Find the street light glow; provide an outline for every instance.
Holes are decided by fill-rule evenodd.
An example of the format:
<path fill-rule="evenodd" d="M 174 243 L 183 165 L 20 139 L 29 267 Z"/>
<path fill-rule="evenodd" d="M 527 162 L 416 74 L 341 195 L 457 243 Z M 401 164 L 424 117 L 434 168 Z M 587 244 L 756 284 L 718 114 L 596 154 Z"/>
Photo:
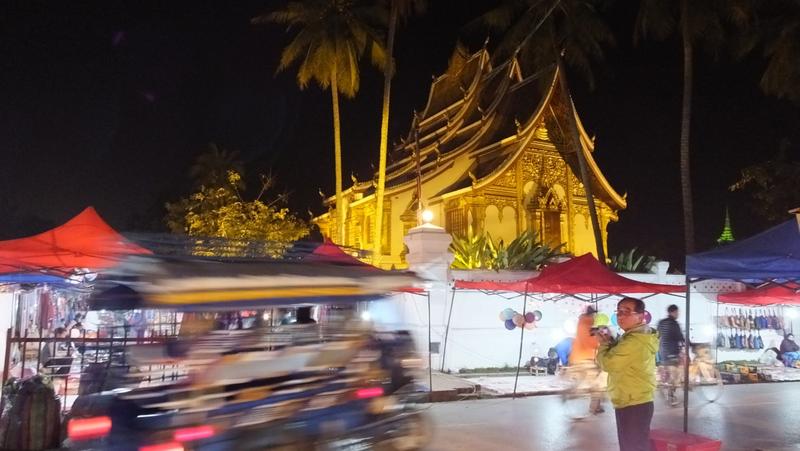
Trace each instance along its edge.
<path fill-rule="evenodd" d="M 423 222 L 427 224 L 431 223 L 433 219 L 434 215 L 432 211 L 427 209 L 422 212 L 422 213 L 421 217 Z"/>

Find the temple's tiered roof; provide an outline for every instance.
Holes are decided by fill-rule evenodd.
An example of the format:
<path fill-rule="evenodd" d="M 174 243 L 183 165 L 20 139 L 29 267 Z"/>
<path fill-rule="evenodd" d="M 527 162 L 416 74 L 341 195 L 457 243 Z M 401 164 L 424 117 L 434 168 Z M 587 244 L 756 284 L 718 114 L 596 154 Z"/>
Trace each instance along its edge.
<path fill-rule="evenodd" d="M 568 120 L 576 121 L 592 180 L 595 195 L 614 210 L 625 209 L 626 200 L 612 189 L 592 158 L 593 140 L 588 137 L 582 126 L 569 96 L 561 93 L 558 70 L 555 65 L 524 75 L 515 57 L 493 68 L 488 52 L 484 49 L 472 54 L 457 49 L 446 72 L 433 80 L 426 106 L 417 116 L 418 131 L 413 121 L 409 134 L 393 150 L 394 162 L 387 167 L 386 186 L 387 192 L 413 187 L 417 176 L 415 151 L 416 147 L 415 132 L 418 132 L 422 179 L 427 180 L 449 168 L 456 159 L 467 158 L 472 161 L 468 170 L 444 190 L 432 196 L 436 197 L 488 180 L 503 170 L 537 139 L 560 153 L 575 174 L 579 174 L 577 156 L 574 151 L 558 145 L 558 135 L 563 136 L 559 129 L 567 130 Z M 367 196 L 374 194 L 372 182 L 355 183 L 351 190 Z M 546 128 L 550 133 L 549 139 L 542 136 Z"/>

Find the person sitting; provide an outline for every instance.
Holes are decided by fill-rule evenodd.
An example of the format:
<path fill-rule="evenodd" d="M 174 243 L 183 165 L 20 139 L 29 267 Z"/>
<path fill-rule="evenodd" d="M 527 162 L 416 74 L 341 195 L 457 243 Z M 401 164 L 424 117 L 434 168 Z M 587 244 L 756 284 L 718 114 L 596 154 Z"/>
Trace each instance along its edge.
<path fill-rule="evenodd" d="M 787 333 L 785 336 L 780 345 L 780 349 L 781 353 L 792 352 L 796 352 L 800 351 L 800 346 L 794 341 L 794 337 L 792 333 Z"/>
<path fill-rule="evenodd" d="M 574 339 L 573 337 L 567 337 L 560 341 L 554 348 L 555 352 L 556 352 L 561 366 L 565 366 L 568 364 L 569 356 L 571 352 Z"/>
<path fill-rule="evenodd" d="M 43 367 L 47 367 L 52 366 L 54 360 L 63 357 L 69 357 L 70 351 L 66 338 L 67 338 L 67 330 L 62 327 L 57 327 L 53 332 L 53 338 L 57 339 L 51 342 L 45 343 L 39 355 L 39 361 Z M 58 342 L 58 339 L 61 339 L 65 341 Z"/>
<path fill-rule="evenodd" d="M 800 346 L 794 341 L 794 337 L 792 333 L 787 333 L 780 345 L 780 353 L 785 366 L 790 367 L 797 367 L 796 362 L 800 362 Z"/>

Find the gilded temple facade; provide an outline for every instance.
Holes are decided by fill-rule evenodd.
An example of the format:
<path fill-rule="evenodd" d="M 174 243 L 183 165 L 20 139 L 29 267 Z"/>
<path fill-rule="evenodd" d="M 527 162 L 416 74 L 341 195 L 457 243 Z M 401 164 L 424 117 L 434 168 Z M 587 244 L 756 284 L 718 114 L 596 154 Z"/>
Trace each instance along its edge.
<path fill-rule="evenodd" d="M 494 240 L 502 239 L 507 243 L 526 230 L 533 229 L 550 245 L 565 243 L 566 250 L 577 255 L 596 250 L 584 188 L 581 182 L 576 150 L 582 152 L 586 160 L 605 245 L 608 223 L 618 219 L 617 213 L 626 207 L 626 200 L 611 187 L 593 159 L 594 141 L 583 128 L 569 94 L 561 89 L 558 71 L 555 66 L 524 75 L 518 61 L 513 59 L 493 67 L 488 52 L 484 49 L 472 55 L 456 50 L 446 73 L 434 79 L 426 106 L 416 119 L 407 138 L 390 150 L 384 205 L 382 267 L 405 268 L 403 238 L 409 229 L 418 225 L 417 177 L 417 147 L 423 207 L 434 212 L 433 222 L 455 235 L 488 232 Z M 371 251 L 375 219 L 376 201 L 374 193 L 376 176 L 373 181 L 357 182 L 344 191 L 346 213 L 344 245 Z M 334 197 L 326 200 L 329 211 L 313 220 L 325 237 L 338 237 Z M 580 142 L 576 144 L 570 131 L 577 127 Z"/>

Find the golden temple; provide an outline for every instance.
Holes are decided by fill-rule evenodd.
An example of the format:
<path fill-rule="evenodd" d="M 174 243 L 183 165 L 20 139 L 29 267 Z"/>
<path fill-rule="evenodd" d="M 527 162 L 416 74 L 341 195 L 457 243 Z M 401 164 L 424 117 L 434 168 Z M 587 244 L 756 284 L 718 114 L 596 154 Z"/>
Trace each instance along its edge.
<path fill-rule="evenodd" d="M 394 162 L 387 165 L 381 267 L 406 268 L 403 238 L 409 229 L 419 225 L 417 193 L 417 147 L 419 151 L 419 168 L 423 208 L 433 211 L 433 223 L 456 235 L 488 232 L 493 239 L 508 243 L 525 230 L 533 229 L 550 245 L 565 243 L 565 250 L 577 255 L 596 251 L 585 193 L 579 175 L 578 159 L 568 129 L 577 126 L 580 137 L 579 149 L 585 156 L 591 180 L 605 248 L 608 222 L 618 220 L 617 212 L 626 208 L 626 199 L 612 188 L 593 159 L 594 140 L 587 135 L 576 112 L 569 93 L 562 92 L 556 65 L 525 75 L 514 57 L 494 67 L 486 48 L 470 55 L 457 48 L 444 75 L 434 78 L 425 108 L 416 118 L 408 137 L 393 147 Z M 354 181 L 354 185 L 344 191 L 346 213 L 344 245 L 371 251 L 376 205 L 374 181 Z M 337 235 L 335 199 L 331 197 L 325 201 L 329 211 L 313 219 L 324 236 L 334 239 Z"/>

